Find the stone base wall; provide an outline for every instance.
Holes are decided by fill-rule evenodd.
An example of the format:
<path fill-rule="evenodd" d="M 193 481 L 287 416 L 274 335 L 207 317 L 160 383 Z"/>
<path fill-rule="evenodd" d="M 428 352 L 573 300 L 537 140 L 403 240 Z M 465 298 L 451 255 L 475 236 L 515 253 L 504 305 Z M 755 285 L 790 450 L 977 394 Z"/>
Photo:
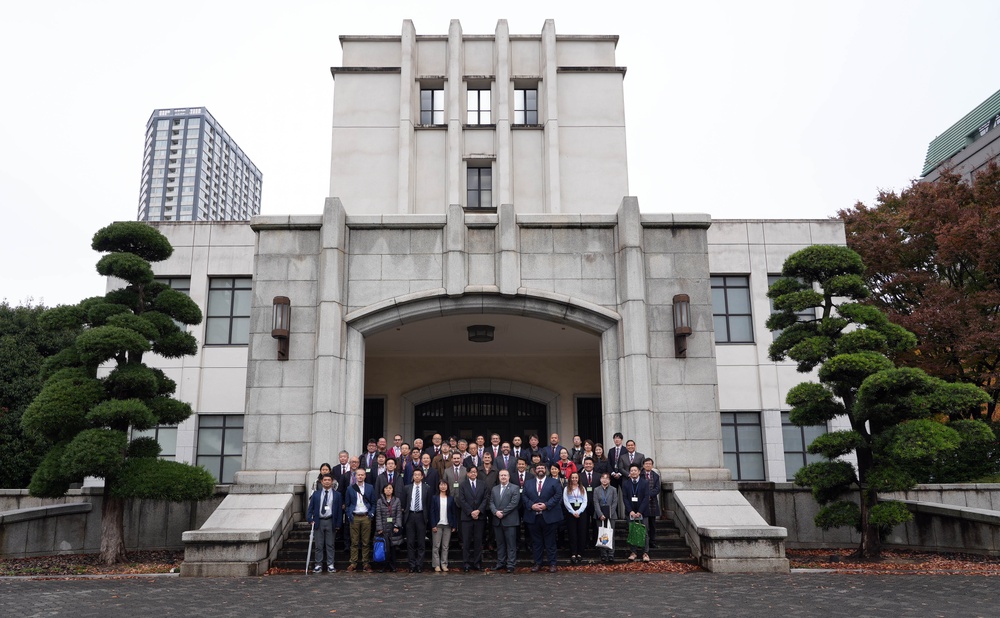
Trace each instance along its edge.
<path fill-rule="evenodd" d="M 103 501 L 103 488 L 85 488 L 69 491 L 65 497 L 52 499 L 30 497 L 27 490 L 0 490 L 0 557 L 9 558 L 100 552 L 101 516 Z M 215 495 L 206 501 L 175 503 L 155 500 L 133 500 L 126 508 L 124 519 L 125 546 L 128 551 L 151 550 L 180 550 L 184 548 L 182 534 L 188 530 L 198 529 L 220 504 L 229 490 L 229 486 L 217 486 Z"/>
<path fill-rule="evenodd" d="M 894 529 L 885 540 L 885 546 L 932 551 L 956 551 L 994 555 L 1000 554 L 1000 484 L 930 484 L 918 486 L 908 491 L 882 495 L 883 499 L 903 500 L 914 514 L 914 520 Z M 790 483 L 762 483 L 740 482 L 739 490 L 769 524 L 787 528 L 786 547 L 794 549 L 856 547 L 860 542 L 860 536 L 854 529 L 840 528 L 824 531 L 812 523 L 819 507 L 809 490 Z"/>

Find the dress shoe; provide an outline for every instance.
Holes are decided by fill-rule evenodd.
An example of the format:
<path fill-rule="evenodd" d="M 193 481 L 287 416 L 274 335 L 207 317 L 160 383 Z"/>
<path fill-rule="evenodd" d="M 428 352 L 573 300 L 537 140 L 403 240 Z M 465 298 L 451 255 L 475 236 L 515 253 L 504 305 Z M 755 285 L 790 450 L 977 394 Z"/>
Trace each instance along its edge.
<path fill-rule="evenodd" d="M 540 571 L 540 565 L 536 565 L 538 564 L 531 566 L 530 572 L 535 573 Z"/>
<path fill-rule="evenodd" d="M 515 569 L 513 568 L 507 568 L 506 570 L 508 574 L 513 574 L 515 571 Z"/>
<path fill-rule="evenodd" d="M 363 572 L 368 573 L 372 573 L 373 571 L 372 567 L 370 566 L 366 566 L 363 568 Z"/>
<path fill-rule="evenodd" d="M 557 572 L 557 568 L 556 565 L 551 565 L 549 568 L 549 572 L 553 573 Z"/>
<path fill-rule="evenodd" d="M 469 566 L 464 566 L 463 568 L 463 572 L 466 573 L 470 572 L 470 570 L 471 570 Z"/>
<path fill-rule="evenodd" d="M 347 571 L 352 572 L 358 570 L 356 565 L 352 564 L 351 564 L 347 567 Z"/>
<path fill-rule="evenodd" d="M 494 567 L 494 571 L 501 572 L 504 568 L 502 564 L 499 564 Z"/>

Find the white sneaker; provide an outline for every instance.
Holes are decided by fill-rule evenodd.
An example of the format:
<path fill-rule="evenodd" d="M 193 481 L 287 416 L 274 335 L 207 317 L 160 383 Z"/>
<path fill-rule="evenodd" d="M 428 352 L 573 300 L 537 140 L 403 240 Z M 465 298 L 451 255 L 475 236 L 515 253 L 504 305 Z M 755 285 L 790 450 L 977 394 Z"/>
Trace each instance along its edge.
<path fill-rule="evenodd" d="M 322 565 L 316 564 L 318 565 L 314 566 L 313 572 L 316 573 L 322 573 L 323 570 Z"/>
<path fill-rule="evenodd" d="M 331 563 L 332 564 L 328 564 L 327 568 L 329 573 L 334 573 L 336 572 L 335 565 Z"/>

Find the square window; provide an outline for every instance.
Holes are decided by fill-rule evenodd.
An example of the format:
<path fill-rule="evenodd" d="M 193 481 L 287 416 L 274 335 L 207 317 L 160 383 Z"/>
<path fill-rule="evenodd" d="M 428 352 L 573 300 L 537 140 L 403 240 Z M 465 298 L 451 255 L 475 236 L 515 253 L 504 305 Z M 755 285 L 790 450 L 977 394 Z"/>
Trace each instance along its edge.
<path fill-rule="evenodd" d="M 712 276 L 711 281 L 715 335 L 717 343 L 754 343 L 753 335 L 749 283 L 749 276 Z"/>
<path fill-rule="evenodd" d="M 812 321 L 816 319 L 816 313 L 815 308 L 809 308 L 797 312 L 795 314 L 800 322 Z M 768 275 L 768 289 L 779 279 L 782 278 L 781 275 Z M 773 299 L 769 299 L 771 315 L 778 312 L 775 309 Z M 782 331 L 780 330 L 772 331 L 772 340 L 778 337 Z"/>
<path fill-rule="evenodd" d="M 210 280 L 205 341 L 205 345 L 247 345 L 249 338 L 249 325 L 252 285 L 251 278 L 214 278 Z"/>
<path fill-rule="evenodd" d="M 514 113 L 514 125 L 534 125 L 538 124 L 538 93 L 537 89 L 515 89 L 515 93 L 514 102 L 515 106 Z"/>
<path fill-rule="evenodd" d="M 759 413 L 753 412 L 721 412 L 724 462 L 731 472 L 733 480 L 764 480 L 765 476 L 762 434 Z"/>
<path fill-rule="evenodd" d="M 441 89 L 421 89 L 420 94 L 420 124 L 425 125 L 444 125 L 444 91 L 442 87 Z"/>
<path fill-rule="evenodd" d="M 200 415 L 199 419 L 198 438 L 197 465 L 204 467 L 213 474 L 218 482 L 228 484 L 233 482 L 234 474 L 241 469 L 243 436 L 243 415 Z"/>
<path fill-rule="evenodd" d="M 143 437 L 152 437 L 158 442 L 161 448 L 159 459 L 174 461 L 176 456 L 177 426 L 159 426 L 145 431 L 132 431 L 132 439 Z"/>
<path fill-rule="evenodd" d="M 821 435 L 828 433 L 825 425 L 806 426 L 802 427 L 791 424 L 789 412 L 781 412 L 785 465 L 785 472 L 787 480 L 793 480 L 795 473 L 806 464 L 825 460 L 822 455 L 808 453 L 806 449 L 811 442 Z"/>
<path fill-rule="evenodd" d="M 469 167 L 467 170 L 467 208 L 492 208 L 492 168 L 488 167 Z"/>
<path fill-rule="evenodd" d="M 491 125 L 491 92 L 489 88 L 483 89 L 472 89 L 470 88 L 467 93 L 467 124 L 472 125 Z"/>

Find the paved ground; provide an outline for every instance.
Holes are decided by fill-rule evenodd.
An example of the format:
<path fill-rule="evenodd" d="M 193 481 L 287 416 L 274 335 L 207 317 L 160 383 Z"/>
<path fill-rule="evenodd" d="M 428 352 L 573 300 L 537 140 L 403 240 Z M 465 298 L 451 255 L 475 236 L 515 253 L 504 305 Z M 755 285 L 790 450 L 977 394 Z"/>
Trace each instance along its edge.
<path fill-rule="evenodd" d="M 555 574 L 412 574 L 381 575 L 341 573 L 309 577 L 284 575 L 243 579 L 193 579 L 169 577 L 122 579 L 53 580 L 0 580 L 0 617 L 56 616 L 99 616 L 111 618 L 141 616 L 340 616 L 444 617 L 446 609 L 466 616 L 503 610 L 503 615 L 526 615 L 675 616 L 811 616 L 885 617 L 996 616 L 1000 613 L 1000 578 L 977 576 L 869 576 L 834 574 L 751 575 L 675 574 L 585 574 L 564 572 Z"/>

